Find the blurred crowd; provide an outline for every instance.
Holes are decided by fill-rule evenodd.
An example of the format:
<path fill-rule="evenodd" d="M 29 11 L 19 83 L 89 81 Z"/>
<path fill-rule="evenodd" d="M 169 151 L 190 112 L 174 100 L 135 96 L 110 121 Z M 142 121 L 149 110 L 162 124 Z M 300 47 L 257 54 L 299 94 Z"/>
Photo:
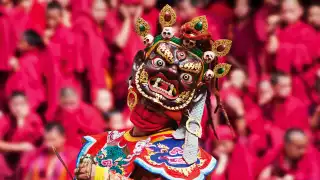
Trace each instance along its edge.
<path fill-rule="evenodd" d="M 161 28 L 158 23 L 159 10 L 166 4 L 170 4 L 176 10 L 177 16 L 176 31 L 184 23 L 199 15 L 206 15 L 213 39 L 231 39 L 233 43 L 230 54 L 220 60 L 233 65 L 228 77 L 220 82 L 220 96 L 228 115 L 235 134 L 227 127 L 227 122 L 221 112 L 210 112 L 214 118 L 215 133 L 204 115 L 202 147 L 218 159 L 217 167 L 212 176 L 214 180 L 256 179 L 261 180 L 320 180 L 320 45 L 320 0 L 314 0 L 175 0 L 0 0 L 0 151 L 0 180 L 5 179 L 59 180 L 68 179 L 68 174 L 52 150 L 53 145 L 72 172 L 75 166 L 74 162 L 81 144 L 81 137 L 90 134 L 97 134 L 107 130 L 121 130 L 128 129 L 133 126 L 129 120 L 130 112 L 126 107 L 127 81 L 136 52 L 144 47 L 141 39 L 134 31 L 135 18 L 142 17 L 151 25 L 152 35 L 160 34 Z M 217 106 L 214 95 L 211 99 L 213 110 Z"/>

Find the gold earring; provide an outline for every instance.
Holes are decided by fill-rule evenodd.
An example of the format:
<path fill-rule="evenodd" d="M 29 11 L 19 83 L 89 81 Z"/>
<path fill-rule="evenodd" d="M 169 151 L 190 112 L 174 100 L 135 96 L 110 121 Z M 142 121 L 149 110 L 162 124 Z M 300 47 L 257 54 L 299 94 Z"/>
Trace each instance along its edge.
<path fill-rule="evenodd" d="M 130 88 L 128 93 L 127 100 L 127 104 L 130 110 L 132 111 L 137 104 L 138 102 L 138 97 L 136 93 L 133 89 L 134 88 Z"/>

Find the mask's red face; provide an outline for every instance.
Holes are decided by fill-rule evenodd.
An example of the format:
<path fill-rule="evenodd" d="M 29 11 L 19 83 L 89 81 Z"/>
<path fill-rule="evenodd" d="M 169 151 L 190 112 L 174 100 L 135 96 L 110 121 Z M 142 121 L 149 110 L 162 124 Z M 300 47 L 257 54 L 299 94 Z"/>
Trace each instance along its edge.
<path fill-rule="evenodd" d="M 139 93 L 145 98 L 156 104 L 160 105 L 166 109 L 175 111 L 183 109 L 189 105 L 196 92 L 197 87 L 201 81 L 203 72 L 203 62 L 200 58 L 176 44 L 169 42 L 159 42 L 154 48 L 149 50 L 146 54 L 146 60 L 141 63 L 137 69 L 133 80 Z"/>

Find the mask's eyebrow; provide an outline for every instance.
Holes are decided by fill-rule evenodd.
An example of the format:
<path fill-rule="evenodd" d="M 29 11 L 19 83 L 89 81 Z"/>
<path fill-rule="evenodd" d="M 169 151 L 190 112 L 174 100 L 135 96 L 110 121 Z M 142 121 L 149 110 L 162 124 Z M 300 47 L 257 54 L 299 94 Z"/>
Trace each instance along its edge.
<path fill-rule="evenodd" d="M 169 63 L 172 64 L 174 63 L 174 57 L 172 53 L 168 47 L 164 44 L 162 44 L 164 43 L 160 44 L 157 48 L 156 52 L 164 59 Z"/>
<path fill-rule="evenodd" d="M 188 61 L 187 62 L 179 65 L 179 69 L 183 70 L 184 71 L 190 72 L 198 74 L 201 72 L 202 67 L 202 63 L 198 61 L 194 62 Z"/>

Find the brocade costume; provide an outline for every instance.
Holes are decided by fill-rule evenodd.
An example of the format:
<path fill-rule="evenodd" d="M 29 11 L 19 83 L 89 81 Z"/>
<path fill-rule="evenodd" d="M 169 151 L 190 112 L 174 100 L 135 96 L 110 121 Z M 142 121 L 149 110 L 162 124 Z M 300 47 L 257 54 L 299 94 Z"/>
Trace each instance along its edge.
<path fill-rule="evenodd" d="M 171 6 L 167 5 L 160 11 L 159 21 L 163 28 L 162 34 L 154 37 L 149 34 L 150 28 L 147 22 L 140 18 L 136 21 L 136 32 L 143 37 L 144 43 L 147 47 L 137 53 L 129 82 L 129 89 L 127 104 L 132 111 L 130 119 L 136 128 L 151 135 L 140 137 L 132 137 L 133 129 L 126 131 L 110 131 L 96 136 L 84 136 L 84 144 L 78 156 L 77 166 L 86 159 L 90 159 L 96 166 L 95 179 L 109 179 L 103 175 L 108 171 L 122 175 L 122 179 L 127 178 L 140 179 L 141 175 L 136 169 L 142 168 L 147 172 L 163 179 L 175 179 L 179 180 L 188 179 L 204 179 L 209 178 L 217 163 L 216 159 L 199 147 L 198 140 L 202 135 L 201 121 L 205 104 L 209 102 L 211 92 L 218 96 L 217 85 L 218 78 L 225 76 L 228 72 L 231 66 L 224 63 L 218 63 L 218 57 L 224 56 L 230 51 L 231 41 L 227 40 L 212 40 L 207 30 L 208 24 L 205 16 L 197 17 L 188 22 L 180 28 L 179 37 L 174 36 L 172 27 L 176 20 L 176 15 Z M 217 107 L 222 107 L 219 101 Z"/>

